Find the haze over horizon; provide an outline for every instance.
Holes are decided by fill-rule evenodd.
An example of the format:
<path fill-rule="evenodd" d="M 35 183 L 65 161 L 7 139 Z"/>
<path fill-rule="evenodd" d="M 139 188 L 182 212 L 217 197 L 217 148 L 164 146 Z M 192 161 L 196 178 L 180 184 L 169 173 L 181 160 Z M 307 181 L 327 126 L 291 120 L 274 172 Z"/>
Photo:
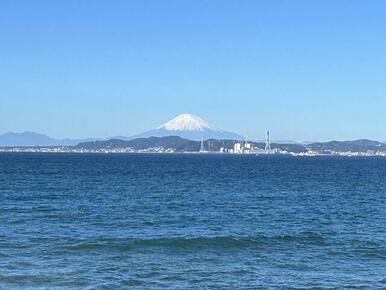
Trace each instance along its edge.
<path fill-rule="evenodd" d="M 81 138 L 135 135 L 157 127 L 181 113 L 193 113 L 222 129 L 263 140 L 265 130 L 270 129 L 275 140 L 313 141 L 369 139 L 385 141 L 386 76 L 386 17 L 386 1 L 369 1 L 364 5 L 362 1 L 260 1 L 212 1 L 208 2 L 180 1 L 116 1 L 112 4 L 105 1 L 82 2 L 76 1 L 14 1 L 4 0 L 0 5 L 0 133 L 30 131 L 46 134 L 55 138 Z"/>

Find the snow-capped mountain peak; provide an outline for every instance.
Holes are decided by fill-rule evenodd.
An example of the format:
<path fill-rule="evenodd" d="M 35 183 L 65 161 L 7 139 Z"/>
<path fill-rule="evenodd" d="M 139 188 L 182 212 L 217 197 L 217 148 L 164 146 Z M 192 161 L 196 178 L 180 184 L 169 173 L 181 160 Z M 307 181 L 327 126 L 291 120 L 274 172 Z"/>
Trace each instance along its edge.
<path fill-rule="evenodd" d="M 153 130 L 147 131 L 141 134 L 132 137 L 139 138 L 157 137 L 174 136 L 178 136 L 182 138 L 199 141 L 203 139 L 218 139 L 239 140 L 243 138 L 239 134 L 219 129 L 197 116 L 193 114 L 185 114 L 180 115 L 169 121 L 165 123 Z"/>
<path fill-rule="evenodd" d="M 156 129 L 163 129 L 171 131 L 206 131 L 204 130 L 221 131 L 202 119 L 196 115 L 192 114 L 188 114 L 184 113 L 186 114 L 181 114 L 176 117 L 173 119 L 163 124 Z"/>

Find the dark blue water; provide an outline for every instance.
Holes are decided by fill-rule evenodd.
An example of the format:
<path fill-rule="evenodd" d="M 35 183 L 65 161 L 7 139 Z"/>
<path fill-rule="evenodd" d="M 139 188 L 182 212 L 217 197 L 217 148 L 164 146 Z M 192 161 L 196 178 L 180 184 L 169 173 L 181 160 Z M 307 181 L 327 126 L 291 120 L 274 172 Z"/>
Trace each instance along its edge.
<path fill-rule="evenodd" d="M 106 289 L 129 288 L 217 289 L 272 288 L 386 288 L 386 158 L 350 158 L 328 157 L 306 158 L 215 155 L 149 155 L 0 154 L 0 288 L 81 288 Z"/>

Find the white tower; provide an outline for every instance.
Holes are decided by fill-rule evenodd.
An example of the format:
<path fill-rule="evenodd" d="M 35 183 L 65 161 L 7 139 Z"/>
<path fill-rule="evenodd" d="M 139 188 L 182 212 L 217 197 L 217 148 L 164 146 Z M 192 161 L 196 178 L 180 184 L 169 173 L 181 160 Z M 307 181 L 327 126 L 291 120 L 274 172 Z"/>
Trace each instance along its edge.
<path fill-rule="evenodd" d="M 204 146 L 203 137 L 201 137 L 201 141 L 200 152 L 204 152 Z"/>
<path fill-rule="evenodd" d="M 265 149 L 266 153 L 270 153 L 271 151 L 271 146 L 270 133 L 268 129 L 266 135 L 266 140 Z"/>

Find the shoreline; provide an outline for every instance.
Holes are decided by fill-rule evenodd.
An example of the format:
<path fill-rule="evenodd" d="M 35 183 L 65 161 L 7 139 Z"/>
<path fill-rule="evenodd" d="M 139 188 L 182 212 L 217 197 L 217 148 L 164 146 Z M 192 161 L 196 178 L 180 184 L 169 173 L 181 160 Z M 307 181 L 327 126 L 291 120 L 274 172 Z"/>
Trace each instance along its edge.
<path fill-rule="evenodd" d="M 312 152 L 312 153 L 305 152 L 299 153 L 290 152 L 290 153 L 257 154 L 253 153 L 239 153 L 217 152 L 198 152 L 188 151 L 184 152 L 166 151 L 149 151 L 133 150 L 123 151 L 103 149 L 99 150 L 47 150 L 47 148 L 41 149 L 33 149 L 29 147 L 24 149 L 19 148 L 15 148 L 9 149 L 0 148 L 0 153 L 23 153 L 32 154 L 36 153 L 49 154 L 109 154 L 117 155 L 122 154 L 157 154 L 168 155 L 172 154 L 187 155 L 195 155 L 238 156 L 261 156 L 280 157 L 278 156 L 287 157 L 379 157 L 383 158 L 386 157 L 386 152 L 381 152 L 373 154 L 362 152 L 336 152 L 332 154 L 325 154 Z"/>

